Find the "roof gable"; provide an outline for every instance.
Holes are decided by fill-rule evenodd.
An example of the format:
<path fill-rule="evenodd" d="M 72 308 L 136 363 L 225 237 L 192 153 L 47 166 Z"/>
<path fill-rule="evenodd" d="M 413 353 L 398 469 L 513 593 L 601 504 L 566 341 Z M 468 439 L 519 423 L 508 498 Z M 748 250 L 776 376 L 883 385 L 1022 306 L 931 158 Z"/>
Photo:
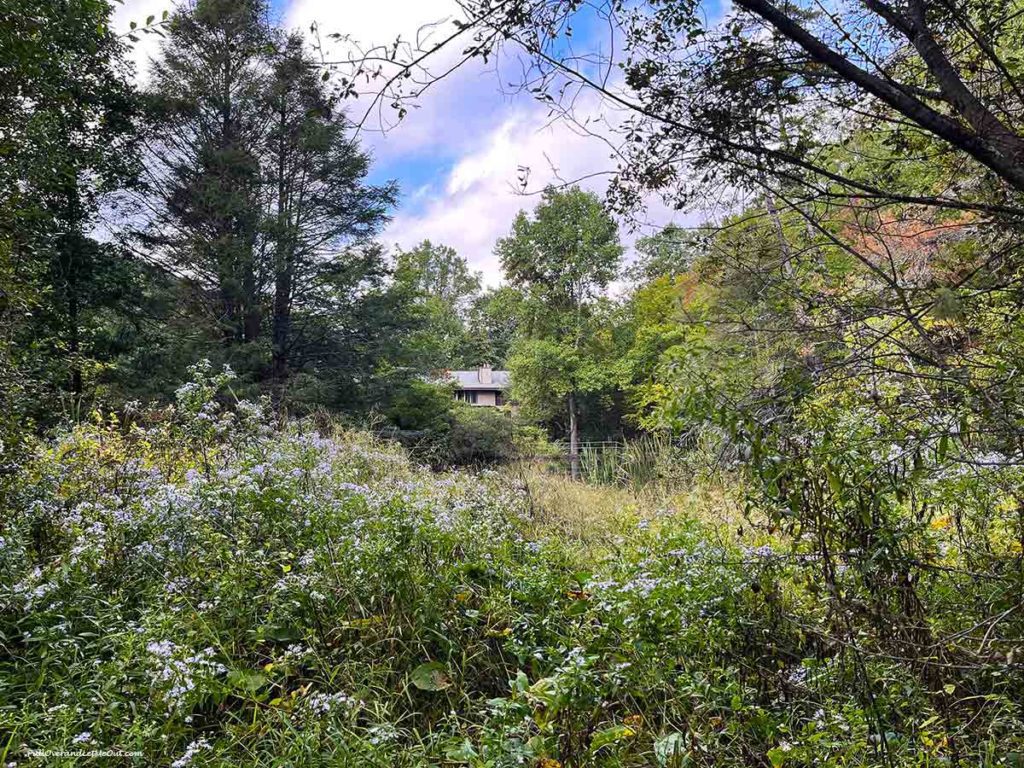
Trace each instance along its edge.
<path fill-rule="evenodd" d="M 442 377 L 443 381 L 454 383 L 457 388 L 465 390 L 491 390 L 500 391 L 508 388 L 510 383 L 509 372 L 502 370 L 491 370 L 491 383 L 480 383 L 479 370 L 449 370 Z"/>

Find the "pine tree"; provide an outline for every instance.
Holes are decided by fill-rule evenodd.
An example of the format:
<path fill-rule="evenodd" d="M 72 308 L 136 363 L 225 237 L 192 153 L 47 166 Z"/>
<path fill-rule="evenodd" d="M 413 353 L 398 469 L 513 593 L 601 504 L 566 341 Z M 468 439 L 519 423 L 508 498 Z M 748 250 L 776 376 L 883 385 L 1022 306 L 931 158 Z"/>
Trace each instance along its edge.
<path fill-rule="evenodd" d="M 305 327 L 325 304 L 339 273 L 348 277 L 378 251 L 364 247 L 387 219 L 387 212 L 396 199 L 394 184 L 376 186 L 365 183 L 370 159 L 349 135 L 346 119 L 315 63 L 307 56 L 301 35 L 290 35 L 277 47 L 266 110 L 272 121 L 261 156 L 265 167 L 268 245 L 273 261 L 272 348 L 272 377 L 278 390 L 282 387 L 290 368 L 302 364 L 312 351 L 305 346 Z"/>
<path fill-rule="evenodd" d="M 154 63 L 150 89 L 152 112 L 144 206 L 151 213 L 143 240 L 162 262 L 196 284 L 227 345 L 258 340 L 264 310 L 261 296 L 266 277 L 261 234 L 263 183 L 259 152 L 269 132 L 268 116 L 261 105 L 270 82 L 265 61 L 274 36 L 263 0 L 199 0 L 175 13 L 160 58 Z"/>

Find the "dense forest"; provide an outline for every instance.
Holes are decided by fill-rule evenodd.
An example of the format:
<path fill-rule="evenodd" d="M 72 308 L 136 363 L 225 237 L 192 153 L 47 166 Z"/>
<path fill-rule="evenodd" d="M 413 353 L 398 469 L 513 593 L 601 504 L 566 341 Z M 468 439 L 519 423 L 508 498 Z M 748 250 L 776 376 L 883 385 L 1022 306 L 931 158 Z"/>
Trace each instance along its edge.
<path fill-rule="evenodd" d="M 318 35 L 282 29 L 264 0 L 189 0 L 116 33 L 108 0 L 0 0 L 0 763 L 10 765 L 656 766 L 1024 766 L 1024 387 L 1024 6 L 1014 0 L 736 0 L 729 9 L 690 0 L 463 0 L 449 35 L 367 49 L 356 61 L 331 60 Z M 583 178 L 536 189 L 494 245 L 504 280 L 488 287 L 466 256 L 430 240 L 405 250 L 382 241 L 404 191 L 377 178 L 351 108 L 368 98 L 402 116 L 445 74 L 478 61 L 514 63 L 511 90 L 547 105 L 551 118 L 603 134 L 615 166 L 606 190 Z M 510 372 L 512 406 L 485 409 L 457 402 L 442 372 L 487 364 Z M 144 35 L 161 39 L 147 77 L 137 77 L 129 53 Z M 637 226 L 654 201 L 698 225 Z M 595 99 L 614 108 L 615 120 L 589 114 Z"/>

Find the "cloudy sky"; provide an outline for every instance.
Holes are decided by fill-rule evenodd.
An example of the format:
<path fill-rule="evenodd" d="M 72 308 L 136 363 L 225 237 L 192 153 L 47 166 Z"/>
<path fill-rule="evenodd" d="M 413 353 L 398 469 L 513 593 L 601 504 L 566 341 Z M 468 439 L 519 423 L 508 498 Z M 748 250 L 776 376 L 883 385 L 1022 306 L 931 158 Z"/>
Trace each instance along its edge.
<path fill-rule="evenodd" d="M 491 285 L 499 283 L 500 271 L 493 250 L 496 239 L 506 234 L 518 209 L 534 207 L 538 198 L 521 193 L 518 182 L 523 168 L 529 168 L 529 191 L 536 191 L 550 181 L 584 179 L 582 185 L 601 193 L 608 183 L 607 171 L 614 167 L 607 144 L 562 121 L 552 121 L 547 108 L 525 95 L 510 94 L 493 66 L 477 61 L 464 66 L 431 88 L 398 126 L 382 133 L 379 120 L 368 120 L 361 139 L 374 156 L 374 180 L 397 179 L 401 190 L 401 201 L 382 239 L 388 246 L 410 247 L 425 238 L 454 247 Z M 391 42 L 398 36 L 413 40 L 425 24 L 448 20 L 439 30 L 452 30 L 451 19 L 459 16 L 455 0 L 274 0 L 273 13 L 283 28 L 307 31 L 315 22 L 324 40 L 330 32 L 347 35 L 363 44 Z M 173 7 L 173 0 L 126 0 L 116 11 L 116 23 L 122 30 Z M 639 231 L 622 233 L 625 244 L 674 218 L 654 200 Z M 157 52 L 159 37 L 143 36 L 133 52 L 138 70 L 144 75 L 147 60 Z M 593 98 L 582 109 L 593 118 L 615 122 L 616 114 Z M 365 110 L 363 99 L 351 103 L 350 114 L 354 119 Z"/>

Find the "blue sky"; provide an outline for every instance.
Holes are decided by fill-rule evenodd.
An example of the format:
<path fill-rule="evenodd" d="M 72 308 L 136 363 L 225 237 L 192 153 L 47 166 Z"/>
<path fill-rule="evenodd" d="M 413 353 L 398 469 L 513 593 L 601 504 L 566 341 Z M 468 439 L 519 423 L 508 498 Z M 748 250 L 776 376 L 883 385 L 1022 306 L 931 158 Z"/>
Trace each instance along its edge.
<path fill-rule="evenodd" d="M 476 61 L 461 68 L 435 86 L 419 100 L 402 123 L 382 133 L 377 122 L 370 120 L 360 138 L 374 156 L 374 179 L 397 179 L 401 189 L 401 201 L 381 239 L 387 246 L 408 248 L 425 238 L 454 247 L 492 286 L 501 280 L 493 249 L 496 239 L 506 234 L 517 211 L 532 208 L 538 200 L 519 191 L 517 181 L 524 166 L 530 169 L 528 191 L 540 190 L 548 182 L 593 176 L 582 185 L 603 193 L 609 177 L 600 174 L 614 168 L 608 145 L 562 121 L 552 122 L 546 107 L 527 96 L 502 93 L 502 80 L 492 65 Z M 283 27 L 307 30 L 315 21 L 323 36 L 333 32 L 350 35 L 363 44 L 391 42 L 399 35 L 412 40 L 423 25 L 447 19 L 444 30 L 452 29 L 450 20 L 459 16 L 454 0 L 273 0 L 273 8 Z M 126 0 L 116 11 L 115 23 L 122 28 L 173 7 L 173 0 Z M 673 217 L 657 200 L 651 200 L 643 224 L 637 232 L 622 231 L 627 248 L 635 238 L 673 220 L 684 223 L 678 214 Z M 585 97 L 579 112 L 615 123 L 617 113 L 593 97 Z M 148 35 L 135 47 L 134 56 L 141 71 L 155 50 L 159 39 Z M 597 31 L 576 27 L 574 38 L 581 42 Z M 350 115 L 363 112 L 358 99 L 350 106 Z"/>

